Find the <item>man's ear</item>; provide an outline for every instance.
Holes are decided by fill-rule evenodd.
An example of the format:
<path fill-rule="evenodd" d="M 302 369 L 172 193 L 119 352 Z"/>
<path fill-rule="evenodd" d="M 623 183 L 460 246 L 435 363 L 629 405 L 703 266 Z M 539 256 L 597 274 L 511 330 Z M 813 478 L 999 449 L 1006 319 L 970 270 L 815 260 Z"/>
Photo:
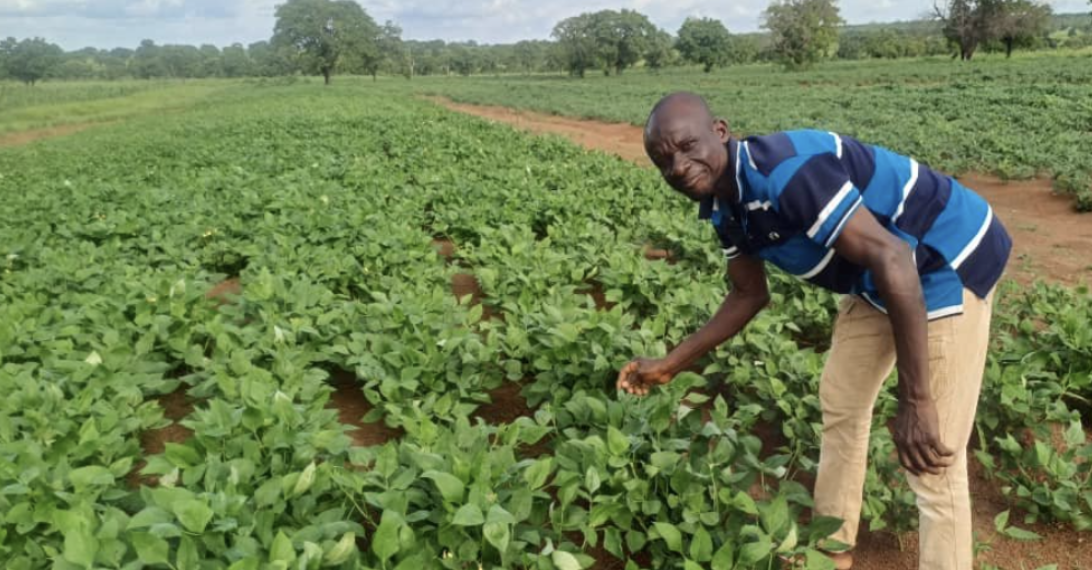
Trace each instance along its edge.
<path fill-rule="evenodd" d="M 731 135 L 731 133 L 728 122 L 721 118 L 715 118 L 713 124 L 713 129 L 722 143 L 727 143 Z"/>

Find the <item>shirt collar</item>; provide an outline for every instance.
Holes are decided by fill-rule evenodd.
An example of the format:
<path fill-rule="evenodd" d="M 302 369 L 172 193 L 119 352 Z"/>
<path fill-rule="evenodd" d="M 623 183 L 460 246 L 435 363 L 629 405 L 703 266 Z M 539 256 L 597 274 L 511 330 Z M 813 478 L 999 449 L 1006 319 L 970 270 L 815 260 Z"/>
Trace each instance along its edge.
<path fill-rule="evenodd" d="M 732 137 L 727 144 L 728 150 L 728 161 L 725 174 L 733 177 L 736 181 L 735 185 L 739 185 L 737 174 L 737 166 L 739 159 L 739 142 Z M 718 210 L 720 205 L 727 204 L 725 200 L 721 199 L 718 204 L 717 196 L 710 196 L 699 202 L 699 207 L 698 216 L 700 220 L 707 220 L 712 218 L 714 212 Z M 739 194 L 738 199 L 742 203 L 742 188 L 738 187 Z"/>

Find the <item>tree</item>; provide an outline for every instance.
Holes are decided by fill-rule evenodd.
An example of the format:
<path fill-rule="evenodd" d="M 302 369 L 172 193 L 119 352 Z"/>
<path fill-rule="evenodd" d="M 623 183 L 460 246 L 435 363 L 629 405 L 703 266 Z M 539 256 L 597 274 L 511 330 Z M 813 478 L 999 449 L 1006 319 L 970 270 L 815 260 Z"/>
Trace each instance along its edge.
<path fill-rule="evenodd" d="M 615 74 L 620 74 L 627 68 L 632 66 L 648 53 L 660 30 L 644 15 L 636 11 L 623 9 L 619 11 L 605 10 L 592 14 L 592 28 L 597 48 L 597 55 L 604 72 L 609 74 L 612 69 Z"/>
<path fill-rule="evenodd" d="M 377 49 L 375 58 L 369 62 L 368 70 L 375 81 L 379 68 L 384 67 L 395 73 L 403 73 L 408 77 L 412 77 L 412 72 L 406 73 L 404 71 L 408 64 L 406 51 L 401 38 L 402 29 L 392 21 L 388 20 L 379 31 L 376 41 Z"/>
<path fill-rule="evenodd" d="M 235 43 L 230 46 L 226 47 L 222 50 L 220 67 L 225 77 L 245 77 L 254 75 L 254 67 L 245 47 L 239 43 Z"/>
<path fill-rule="evenodd" d="M 253 64 L 253 74 L 262 77 L 271 77 L 291 75 L 297 71 L 296 67 L 291 57 L 292 48 L 288 47 L 279 48 L 274 46 L 267 41 L 258 41 L 248 45 L 247 53 Z"/>
<path fill-rule="evenodd" d="M 1046 34 L 1049 28 L 1053 10 L 1049 4 L 1036 2 L 1029 0 L 1000 0 L 988 24 L 988 36 L 992 39 L 999 41 L 1005 46 L 1006 57 L 1011 57 L 1012 52 L 1015 47 L 1029 47 L 1039 38 Z"/>
<path fill-rule="evenodd" d="M 150 79 L 153 77 L 163 77 L 167 74 L 165 65 L 160 56 L 161 48 L 155 44 L 154 40 L 146 39 L 141 42 L 139 46 L 135 51 L 130 62 L 130 68 L 133 76 L 143 79 Z"/>
<path fill-rule="evenodd" d="M 658 29 L 655 34 L 651 37 L 644 55 L 645 64 L 649 69 L 657 70 L 672 64 L 677 57 L 672 45 L 672 38 L 668 33 Z"/>
<path fill-rule="evenodd" d="M 561 20 L 553 29 L 552 36 L 556 39 L 559 58 L 572 76 L 584 77 L 586 70 L 595 66 L 597 58 L 597 47 L 593 31 L 593 25 L 589 13 Z"/>
<path fill-rule="evenodd" d="M 16 43 L 7 46 L 4 66 L 8 75 L 25 83 L 32 86 L 55 70 L 63 61 L 64 52 L 59 46 L 52 44 L 41 38 L 28 38 Z"/>
<path fill-rule="evenodd" d="M 710 18 L 687 18 L 679 29 L 677 47 L 682 57 L 689 62 L 702 65 L 705 72 L 709 74 L 715 66 L 723 66 L 728 62 L 731 43 L 731 36 L 721 21 Z"/>
<path fill-rule="evenodd" d="M 659 31 L 646 16 L 635 11 L 623 9 L 619 11 L 609 10 L 583 14 L 563 20 L 554 27 L 553 36 L 558 42 L 562 58 L 571 74 L 583 77 L 587 69 L 599 67 L 608 75 L 612 72 L 620 74 L 646 56 L 656 40 Z"/>
<path fill-rule="evenodd" d="M 10 74 L 7 63 L 11 52 L 17 43 L 16 39 L 12 37 L 9 37 L 0 41 L 0 79 L 6 79 Z"/>
<path fill-rule="evenodd" d="M 339 65 L 348 59 L 367 62 L 377 56 L 376 39 L 379 35 L 379 28 L 371 17 L 354 0 L 289 0 L 285 3 L 278 5 L 275 14 L 276 20 L 272 42 L 275 47 L 291 48 L 299 66 L 306 73 L 320 73 L 324 78 L 325 85 L 329 85 Z"/>
<path fill-rule="evenodd" d="M 958 47 L 958 55 L 962 61 L 970 61 L 980 45 L 989 40 L 990 33 L 989 24 L 991 17 L 991 12 L 995 12 L 997 4 L 996 0 L 947 0 L 946 6 L 942 8 L 940 4 L 934 4 L 935 17 L 943 23 L 942 33 L 948 41 Z"/>
<path fill-rule="evenodd" d="M 774 52 L 782 63 L 790 69 L 804 69 L 824 58 L 832 56 L 837 50 L 839 27 L 844 23 L 834 0 L 776 0 L 766 8 L 763 17 L 763 27 L 770 31 Z"/>

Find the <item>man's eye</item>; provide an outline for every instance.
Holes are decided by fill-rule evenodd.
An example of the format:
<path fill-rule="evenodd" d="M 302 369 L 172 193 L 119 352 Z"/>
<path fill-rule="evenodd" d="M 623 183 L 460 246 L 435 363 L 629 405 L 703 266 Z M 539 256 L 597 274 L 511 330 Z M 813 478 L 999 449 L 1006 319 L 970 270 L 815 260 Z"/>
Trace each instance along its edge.
<path fill-rule="evenodd" d="M 692 149 L 695 143 L 694 139 L 690 139 L 688 140 L 683 142 L 680 148 L 680 149 L 684 151 L 688 151 Z"/>

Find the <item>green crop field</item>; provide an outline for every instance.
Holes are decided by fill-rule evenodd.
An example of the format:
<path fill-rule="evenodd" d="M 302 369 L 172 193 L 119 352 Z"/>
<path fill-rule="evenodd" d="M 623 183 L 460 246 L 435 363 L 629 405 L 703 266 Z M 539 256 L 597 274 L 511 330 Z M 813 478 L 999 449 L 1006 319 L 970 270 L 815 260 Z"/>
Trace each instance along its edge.
<path fill-rule="evenodd" d="M 998 56 L 964 64 L 944 58 L 903 61 L 832 62 L 808 73 L 787 73 L 768 65 L 734 66 L 707 75 L 693 68 L 651 73 L 636 70 L 619 77 L 590 77 L 582 82 L 554 77 L 419 78 L 413 88 L 419 92 L 450 97 L 455 101 L 522 108 L 562 115 L 643 124 L 652 102 L 670 91 L 691 90 L 706 96 L 714 110 L 724 116 L 739 133 L 748 135 L 800 128 L 815 128 L 840 132 L 917 157 L 934 167 L 956 174 L 972 171 L 990 172 L 1005 178 L 1052 177 L 1058 190 L 1076 194 L 1080 209 L 1092 209 L 1092 102 L 1092 50 L 1057 55 L 1028 54 L 1006 60 Z"/>
<path fill-rule="evenodd" d="M 655 93 L 698 86 L 746 132 L 810 124 L 843 129 L 955 167 L 1029 173 L 1045 168 L 1087 176 L 1088 75 L 1017 88 L 996 78 L 1019 74 L 1061 74 L 1074 60 L 1021 60 L 971 71 L 939 72 L 944 62 L 919 62 L 867 81 L 859 69 L 836 67 L 806 75 L 777 75 L 761 90 L 758 70 L 576 82 L 553 79 L 336 81 L 334 85 L 221 84 L 185 111 L 147 115 L 62 138 L 0 150 L 0 567 L 6 570 L 121 568 L 275 570 L 302 569 L 771 569 L 795 554 L 809 570 L 831 567 L 815 549 L 839 522 L 810 518 L 807 482 L 815 473 L 821 425 L 817 386 L 836 300 L 772 274 L 773 304 L 747 330 L 667 386 L 642 400 L 614 390 L 616 370 L 635 355 L 660 355 L 706 321 L 726 293 L 723 260 L 710 229 L 648 169 L 550 137 L 536 137 L 448 111 L 409 96 L 411 89 L 574 114 L 638 121 Z M 1003 285 L 973 449 L 1005 500 L 994 521 L 995 542 L 1026 540 L 1033 551 L 1039 534 L 1092 529 L 1092 296 L 1085 287 Z M 875 418 L 863 526 L 873 532 L 907 532 L 917 523 L 914 505 L 885 426 L 896 406 L 891 392 L 881 396 Z M 238 293 L 209 299 L 209 289 L 236 276 Z M 648 247 L 667 249 L 671 259 L 646 259 Z"/>

